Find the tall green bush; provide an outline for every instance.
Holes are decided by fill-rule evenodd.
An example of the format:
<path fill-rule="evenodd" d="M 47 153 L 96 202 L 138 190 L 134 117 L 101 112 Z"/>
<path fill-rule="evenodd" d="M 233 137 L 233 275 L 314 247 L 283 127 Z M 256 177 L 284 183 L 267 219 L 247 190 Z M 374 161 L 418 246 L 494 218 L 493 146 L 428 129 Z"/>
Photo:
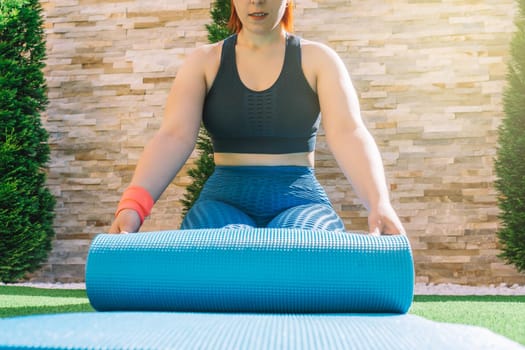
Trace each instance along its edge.
<path fill-rule="evenodd" d="M 499 130 L 499 145 L 495 167 L 497 176 L 496 187 L 499 193 L 499 204 L 502 227 L 498 233 L 502 249 L 501 257 L 505 259 L 507 263 L 514 264 L 519 271 L 525 271 L 525 0 L 517 0 L 519 12 L 515 22 L 517 29 L 511 41 L 511 58 L 508 66 L 507 85 L 504 95 L 504 117 Z"/>
<path fill-rule="evenodd" d="M 0 0 L 0 7 L 0 243 L 0 281 L 11 282 L 21 278 L 28 272 L 34 271 L 47 256 L 54 233 L 52 225 L 55 200 L 45 185 L 46 177 L 44 167 L 49 159 L 48 135 L 41 123 L 40 113 L 44 111 L 47 104 L 45 79 L 42 71 L 46 52 L 43 28 L 42 10 L 38 0 Z"/>
<path fill-rule="evenodd" d="M 213 149 L 210 137 L 205 129 L 201 127 L 196 147 L 199 152 L 199 156 L 196 161 L 196 166 L 188 171 L 188 175 L 192 178 L 192 183 L 188 186 L 181 202 L 183 206 L 182 213 L 184 217 L 194 203 L 198 198 L 204 184 L 214 170 L 215 165 L 213 159 Z M 211 15 L 213 23 L 206 25 L 208 32 L 208 39 L 210 43 L 218 42 L 226 38 L 232 34 L 227 27 L 227 23 L 229 19 L 231 10 L 230 5 L 231 0 L 218 0 L 213 3 L 211 10 Z"/>

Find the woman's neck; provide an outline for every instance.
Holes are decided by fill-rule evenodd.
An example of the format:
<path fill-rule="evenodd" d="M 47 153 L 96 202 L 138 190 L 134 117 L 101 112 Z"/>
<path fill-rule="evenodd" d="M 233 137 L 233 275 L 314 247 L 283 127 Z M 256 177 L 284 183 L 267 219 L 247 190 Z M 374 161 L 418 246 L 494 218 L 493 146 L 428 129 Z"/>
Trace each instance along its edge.
<path fill-rule="evenodd" d="M 271 46 L 280 43 L 284 42 L 286 37 L 286 31 L 280 26 L 273 31 L 262 34 L 250 32 L 246 30 L 242 29 L 238 34 L 237 40 L 237 44 L 252 49 L 259 49 Z"/>

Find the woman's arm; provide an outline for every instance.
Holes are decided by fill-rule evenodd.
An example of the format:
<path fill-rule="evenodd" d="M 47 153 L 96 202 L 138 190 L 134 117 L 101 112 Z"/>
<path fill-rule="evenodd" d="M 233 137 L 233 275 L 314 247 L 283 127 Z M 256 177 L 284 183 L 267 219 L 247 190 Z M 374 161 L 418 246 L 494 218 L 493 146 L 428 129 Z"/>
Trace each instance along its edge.
<path fill-rule="evenodd" d="M 160 128 L 146 146 L 139 160 L 129 187 L 138 186 L 146 190 L 155 202 L 180 170 L 190 155 L 195 145 L 200 125 L 203 105 L 206 91 L 205 69 L 209 48 L 198 49 L 187 58 L 179 70 L 169 93 L 162 123 Z M 141 224 L 139 214 L 134 209 L 123 209 L 116 217 L 110 229 L 110 233 L 131 232 L 137 232 Z"/>
<path fill-rule="evenodd" d="M 347 178 L 352 184 L 357 194 L 363 202 L 369 212 L 368 224 L 370 233 L 396 234 L 405 233 L 404 229 L 390 202 L 389 195 L 384 169 L 379 150 L 372 136 L 363 123 L 356 93 L 346 68 L 337 54 L 327 46 L 319 45 L 315 53 L 319 69 L 317 73 L 317 90 L 320 101 L 323 124 L 328 144 L 338 164 Z"/>

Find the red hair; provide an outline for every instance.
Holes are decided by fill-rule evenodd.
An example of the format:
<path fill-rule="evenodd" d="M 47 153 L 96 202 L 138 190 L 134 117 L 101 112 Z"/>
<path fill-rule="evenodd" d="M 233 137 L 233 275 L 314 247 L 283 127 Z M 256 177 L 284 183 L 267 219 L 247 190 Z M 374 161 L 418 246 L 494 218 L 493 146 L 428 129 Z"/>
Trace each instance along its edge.
<path fill-rule="evenodd" d="M 288 32 L 293 32 L 293 0 L 288 0 L 286 8 L 283 16 L 281 20 L 281 26 Z M 234 33 L 239 33 L 242 28 L 242 23 L 237 15 L 235 7 L 232 0 L 231 1 L 231 13 L 230 18 L 227 24 L 228 29 Z"/>

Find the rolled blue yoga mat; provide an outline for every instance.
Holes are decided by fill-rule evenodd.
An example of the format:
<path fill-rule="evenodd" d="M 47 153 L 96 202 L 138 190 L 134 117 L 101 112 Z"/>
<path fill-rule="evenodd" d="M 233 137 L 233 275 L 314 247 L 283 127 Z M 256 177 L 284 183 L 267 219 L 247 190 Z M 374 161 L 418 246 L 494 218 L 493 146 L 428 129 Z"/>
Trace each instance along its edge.
<path fill-rule="evenodd" d="M 279 229 L 246 228 L 234 229 L 185 230 L 115 235 L 101 234 L 95 238 L 89 251 L 86 270 L 86 287 L 91 306 L 100 311 L 170 311 L 215 312 L 300 313 L 406 313 L 412 303 L 414 280 L 414 266 L 409 242 L 406 236 L 373 236 L 343 232 Z"/>

